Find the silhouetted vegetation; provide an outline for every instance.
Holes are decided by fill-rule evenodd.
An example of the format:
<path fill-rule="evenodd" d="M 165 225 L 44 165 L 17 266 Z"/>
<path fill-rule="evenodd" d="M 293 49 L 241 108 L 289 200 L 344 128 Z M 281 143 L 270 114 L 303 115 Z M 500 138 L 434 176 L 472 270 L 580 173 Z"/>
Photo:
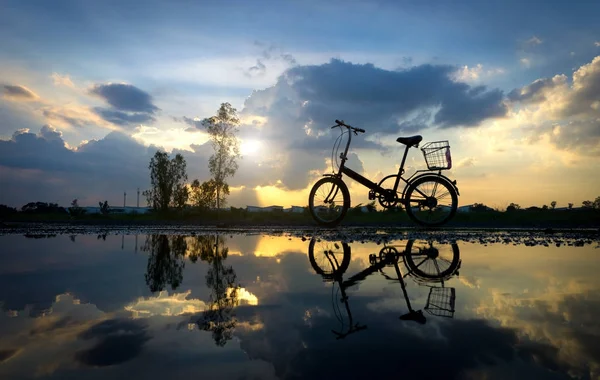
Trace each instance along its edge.
<path fill-rule="evenodd" d="M 172 236 L 155 234 L 153 235 L 148 235 L 142 250 L 149 253 L 146 273 L 145 276 L 146 283 L 152 292 L 163 291 L 168 284 L 173 291 L 178 288 L 183 278 L 183 270 L 185 263 L 184 259 L 187 248 L 187 244 L 184 236 Z"/>
<path fill-rule="evenodd" d="M 0 207 L 0 216 L 7 216 L 16 214 L 18 211 L 17 209 L 3 204 L 1 204 Z"/>
<path fill-rule="evenodd" d="M 69 214 L 73 216 L 80 216 L 84 214 L 85 214 L 85 209 L 81 208 L 78 203 L 78 199 L 74 199 L 71 203 L 71 207 L 69 207 Z"/>
<path fill-rule="evenodd" d="M 187 181 L 186 162 L 182 154 L 177 154 L 172 160 L 166 152 L 157 151 L 151 159 L 149 166 L 150 172 L 151 188 L 142 193 L 147 199 L 148 204 L 155 210 L 165 212 L 172 208 L 183 208 L 188 199 L 188 190 L 185 182 Z"/>
<path fill-rule="evenodd" d="M 238 293 L 240 286 L 237 282 L 237 276 L 233 268 L 224 264 L 228 254 L 228 249 L 225 245 L 225 239 L 218 235 L 215 236 L 195 236 L 189 244 L 189 259 L 195 263 L 199 258 L 210 265 L 206 277 L 206 284 L 211 290 L 207 307 L 202 316 L 196 323 L 200 329 L 212 332 L 213 339 L 218 346 L 223 346 L 231 339 L 236 323 L 233 312 L 234 308 L 239 304 Z"/>
<path fill-rule="evenodd" d="M 240 156 L 239 149 L 239 142 L 237 135 L 239 122 L 236 109 L 232 107 L 230 103 L 222 103 L 216 115 L 203 120 L 202 124 L 206 129 L 209 134 L 214 153 L 209 160 L 209 169 L 212 176 L 212 185 L 216 193 L 215 198 L 216 208 L 219 209 L 225 205 L 225 199 L 224 194 L 229 194 L 229 189 L 225 179 L 233 176 L 238 168 L 237 160 Z"/>
<path fill-rule="evenodd" d="M 104 215 L 107 215 L 110 211 L 110 209 L 107 201 L 106 200 L 103 202 L 99 202 L 100 213 Z"/>
<path fill-rule="evenodd" d="M 593 201 L 591 201 L 587 200 L 582 202 L 582 207 L 587 208 L 593 209 L 600 210 L 600 196 L 599 196 Z"/>
<path fill-rule="evenodd" d="M 55 203 L 37 202 L 31 202 L 26 204 L 21 208 L 21 212 L 28 214 L 63 214 L 67 215 L 68 213 L 66 209 L 62 207 Z"/>

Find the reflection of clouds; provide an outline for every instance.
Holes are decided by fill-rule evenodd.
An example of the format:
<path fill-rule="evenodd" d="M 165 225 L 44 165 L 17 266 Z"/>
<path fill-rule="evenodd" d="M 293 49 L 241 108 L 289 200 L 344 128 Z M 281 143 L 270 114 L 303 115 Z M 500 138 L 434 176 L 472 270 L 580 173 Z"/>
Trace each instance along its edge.
<path fill-rule="evenodd" d="M 189 298 L 190 292 L 170 294 L 163 292 L 154 297 L 142 298 L 130 303 L 128 312 L 105 313 L 92 304 L 83 303 L 68 293 L 56 297 L 50 308 L 42 316 L 32 317 L 28 310 L 19 310 L 11 315 L 0 313 L 0 379 L 44 377 L 66 379 L 91 379 L 124 378 L 133 373 L 138 377 L 149 379 L 184 378 L 196 376 L 200 371 L 209 379 L 249 378 L 274 379 L 272 364 L 259 360 L 249 360 L 237 341 L 233 341 L 225 347 L 215 347 L 210 335 L 203 332 L 190 333 L 176 328 L 178 316 L 186 310 L 203 310 L 204 301 Z M 265 327 L 256 316 L 237 324 L 237 330 L 250 333 L 259 331 Z M 146 317 L 142 319 L 130 319 L 130 313 Z M 246 292 L 245 298 L 252 301 L 252 293 Z M 99 371 L 97 367 L 108 367 L 106 370 Z"/>
<path fill-rule="evenodd" d="M 206 308 L 206 303 L 198 299 L 186 299 L 191 294 L 191 290 L 181 293 L 174 293 L 169 296 L 168 291 L 162 291 L 156 296 L 152 296 L 147 298 L 141 297 L 137 300 L 129 305 L 125 306 L 125 310 L 130 311 L 134 318 L 149 317 L 157 315 L 168 316 L 175 316 L 190 313 L 195 313 L 200 312 Z"/>
<path fill-rule="evenodd" d="M 473 276 L 468 276 L 462 275 L 457 278 L 459 282 L 468 287 L 474 289 L 476 288 L 479 289 L 481 285 L 481 279 L 477 277 Z"/>
<path fill-rule="evenodd" d="M 560 366 L 572 376 L 582 378 L 598 378 L 600 374 L 600 349 L 597 343 L 600 339 L 600 325 L 597 316 L 600 311 L 600 295 L 597 295 L 597 288 L 574 280 L 561 280 L 550 277 L 547 281 L 547 286 L 532 290 L 531 289 L 518 293 L 506 293 L 496 289 L 491 289 L 491 301 L 484 301 L 474 309 L 478 315 L 488 319 L 498 321 L 501 326 L 515 329 L 523 345 L 534 345 L 539 344 L 548 345 L 553 349 L 536 352 L 535 360 L 553 362 Z"/>
<path fill-rule="evenodd" d="M 244 288 L 238 288 L 236 289 L 235 290 L 237 291 L 237 297 L 240 305 L 244 305 L 245 304 L 250 305 L 254 305 L 252 306 L 258 305 L 258 298 L 253 294 L 246 289 Z M 231 296 L 230 295 L 234 290 L 235 289 L 229 288 L 228 290 L 227 288 L 227 297 Z"/>

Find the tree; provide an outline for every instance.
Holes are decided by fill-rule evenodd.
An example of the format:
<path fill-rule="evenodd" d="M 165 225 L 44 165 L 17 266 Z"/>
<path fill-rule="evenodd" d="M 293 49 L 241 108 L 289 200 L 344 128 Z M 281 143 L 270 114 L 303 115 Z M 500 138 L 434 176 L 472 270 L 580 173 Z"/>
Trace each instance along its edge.
<path fill-rule="evenodd" d="M 185 265 L 185 253 L 187 249 L 187 243 L 184 236 L 179 235 L 175 236 L 169 236 L 161 234 L 153 234 L 147 236 L 145 243 L 141 250 L 148 252 L 148 259 L 145 277 L 146 282 L 151 292 L 163 291 L 169 284 L 172 290 L 176 290 L 183 280 L 183 272 Z"/>
<path fill-rule="evenodd" d="M 104 215 L 108 214 L 110 212 L 108 203 L 105 199 L 104 204 L 103 202 L 99 202 L 100 213 Z"/>
<path fill-rule="evenodd" d="M 0 204 L 0 216 L 10 215 L 15 214 L 18 212 L 17 209 L 3 204 Z"/>
<path fill-rule="evenodd" d="M 552 201 L 550 205 L 551 207 L 551 209 L 555 209 L 557 204 L 557 203 L 556 201 Z"/>
<path fill-rule="evenodd" d="M 237 160 L 240 156 L 239 149 L 239 141 L 237 136 L 239 120 L 237 116 L 237 111 L 228 103 L 222 103 L 216 115 L 203 120 L 202 124 L 206 129 L 209 134 L 214 153 L 209 160 L 209 169 L 214 183 L 216 195 L 216 208 L 220 209 L 222 196 L 225 192 L 225 188 L 228 184 L 224 181 L 235 174 L 238 168 Z"/>
<path fill-rule="evenodd" d="M 572 203 L 568 203 L 568 209 L 572 209 L 574 204 Z"/>
<path fill-rule="evenodd" d="M 69 207 L 69 213 L 74 216 L 77 216 L 82 215 L 85 213 L 85 209 L 81 208 L 78 204 L 78 199 L 74 199 L 71 203 L 71 207 Z"/>
<path fill-rule="evenodd" d="M 588 200 L 582 202 L 582 207 L 585 208 L 593 208 L 593 202 Z"/>
<path fill-rule="evenodd" d="M 197 237 L 197 243 L 192 246 L 193 255 L 189 258 L 194 261 L 199 257 L 210 265 L 206 277 L 206 284 L 211 290 L 208 303 L 202 317 L 196 321 L 197 326 L 205 331 L 211 331 L 215 344 L 222 347 L 233 337 L 233 331 L 237 322 L 234 311 L 235 307 L 239 305 L 239 292 L 241 287 L 237 281 L 237 276 L 233 267 L 224 264 L 228 254 L 228 249 L 225 245 L 224 237 L 218 236 Z"/>
<path fill-rule="evenodd" d="M 215 208 L 217 203 L 216 196 L 216 183 L 213 179 L 206 181 L 201 184 L 196 178 L 190 186 L 190 200 L 194 206 L 205 209 Z M 229 188 L 228 184 L 225 183 L 220 193 L 220 197 L 219 202 L 220 206 L 224 206 L 226 203 L 225 196 L 230 194 Z"/>
<path fill-rule="evenodd" d="M 509 203 L 511 204 L 507 207 L 506 211 L 510 211 L 508 212 L 519 210 L 521 208 L 520 205 L 519 205 L 515 203 Z"/>
<path fill-rule="evenodd" d="M 186 162 L 182 154 L 177 154 L 172 160 L 166 152 L 157 151 L 151 159 L 149 164 L 151 184 L 151 189 L 144 191 L 142 195 L 146 196 L 148 202 L 154 210 L 167 211 L 169 206 L 176 207 L 183 207 L 187 199 L 187 189 L 184 183 L 187 181 Z"/>

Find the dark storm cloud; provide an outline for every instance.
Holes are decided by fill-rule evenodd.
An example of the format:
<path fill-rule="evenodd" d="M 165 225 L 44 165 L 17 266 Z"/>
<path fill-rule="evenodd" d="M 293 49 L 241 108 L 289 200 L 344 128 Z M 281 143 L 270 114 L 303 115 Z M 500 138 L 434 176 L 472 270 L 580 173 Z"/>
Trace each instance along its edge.
<path fill-rule="evenodd" d="M 23 86 L 17 85 L 11 85 L 5 84 L 7 85 L 3 85 L 3 92 L 6 97 L 10 99 L 17 100 L 34 100 L 39 98 L 35 93 Z"/>
<path fill-rule="evenodd" d="M 94 86 L 90 91 L 92 94 L 100 96 L 102 98 L 109 104 L 117 110 L 133 112 L 142 112 L 151 114 L 159 110 L 152 102 L 152 97 L 144 91 L 130 84 L 123 84 L 112 83 L 108 84 L 102 84 Z"/>
<path fill-rule="evenodd" d="M 93 87 L 90 91 L 91 94 L 98 96 L 105 100 L 112 108 L 95 107 L 94 112 L 107 121 L 120 126 L 131 125 L 138 125 L 142 123 L 149 123 L 155 121 L 154 114 L 160 109 L 154 105 L 152 97 L 146 92 L 132 85 L 128 84 L 108 83 L 110 84 L 99 84 Z"/>
<path fill-rule="evenodd" d="M 154 122 L 156 120 L 151 114 L 147 113 L 131 113 L 99 107 L 95 107 L 94 112 L 107 121 L 120 126 L 135 125 Z"/>
<path fill-rule="evenodd" d="M 90 349 L 78 351 L 75 355 L 75 359 L 79 362 L 88 366 L 101 367 L 122 363 L 130 360 L 141 354 L 144 344 L 152 338 L 146 332 L 147 327 L 141 320 L 110 319 L 99 323 L 80 334 L 79 338 L 85 340 L 95 339 L 98 342 Z"/>
<path fill-rule="evenodd" d="M 372 125 L 373 131 L 388 132 L 396 132 L 399 128 L 398 121 L 412 111 L 430 107 L 439 107 L 439 111 L 435 114 L 435 122 L 439 127 L 476 126 L 485 119 L 506 116 L 507 109 L 503 102 L 503 92 L 497 89 L 487 90 L 484 86 L 472 87 L 467 84 L 452 81 L 449 75 L 457 69 L 451 66 L 433 65 L 423 65 L 400 71 L 390 71 L 378 68 L 371 64 L 354 64 L 333 59 L 330 63 L 317 66 L 301 66 L 292 68 L 285 73 L 286 78 L 302 100 L 308 101 L 308 105 L 302 109 L 306 116 L 319 123 L 331 123 L 332 115 L 343 115 L 346 120 L 361 124 Z"/>
<path fill-rule="evenodd" d="M 111 132 L 101 140 L 92 140 L 81 145 L 74 151 L 67 147 L 58 131 L 49 126 L 44 126 L 38 134 L 22 131 L 16 132 L 10 140 L 0 140 L 0 167 L 6 189 L 4 193 L 5 202 L 19 206 L 31 201 L 51 201 L 65 204 L 75 197 L 88 204 L 96 204 L 100 200 L 107 199 L 111 205 L 122 201 L 122 191 L 126 189 L 146 188 L 148 181 L 147 167 L 151 156 L 157 147 L 145 147 L 130 137 L 120 132 Z"/>

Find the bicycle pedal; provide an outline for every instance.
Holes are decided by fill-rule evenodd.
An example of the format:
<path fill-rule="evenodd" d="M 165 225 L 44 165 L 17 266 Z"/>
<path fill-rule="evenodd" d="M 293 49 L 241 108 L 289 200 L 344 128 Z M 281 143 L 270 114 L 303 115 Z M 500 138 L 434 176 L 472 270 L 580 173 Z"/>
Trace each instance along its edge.
<path fill-rule="evenodd" d="M 370 200 L 374 200 L 376 197 L 375 192 L 373 191 L 369 191 L 368 195 L 368 199 Z"/>

